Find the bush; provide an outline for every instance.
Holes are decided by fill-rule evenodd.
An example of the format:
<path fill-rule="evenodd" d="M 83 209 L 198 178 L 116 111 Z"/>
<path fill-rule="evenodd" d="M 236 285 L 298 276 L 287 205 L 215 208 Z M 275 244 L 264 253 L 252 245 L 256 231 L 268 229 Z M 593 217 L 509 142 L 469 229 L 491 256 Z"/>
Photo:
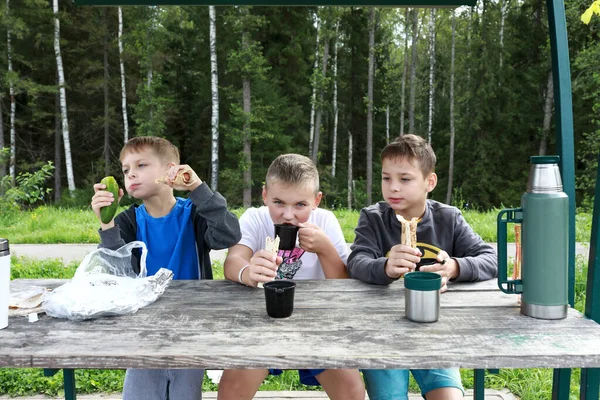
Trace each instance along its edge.
<path fill-rule="evenodd" d="M 17 175 L 15 181 L 15 185 L 13 185 L 10 175 L 4 176 L 0 181 L 0 187 L 4 190 L 3 202 L 12 203 L 21 208 L 31 208 L 45 201 L 52 189 L 44 186 L 45 180 L 53 176 L 52 172 L 54 169 L 53 163 L 49 161 L 44 165 L 40 169 L 34 172 L 22 172 Z"/>

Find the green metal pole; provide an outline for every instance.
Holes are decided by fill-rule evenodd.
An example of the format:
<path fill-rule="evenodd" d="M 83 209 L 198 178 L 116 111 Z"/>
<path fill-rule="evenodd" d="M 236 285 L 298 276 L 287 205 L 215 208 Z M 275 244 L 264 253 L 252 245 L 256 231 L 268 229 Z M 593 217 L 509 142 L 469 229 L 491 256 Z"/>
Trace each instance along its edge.
<path fill-rule="evenodd" d="M 595 191 L 595 195 L 590 244 L 586 293 L 585 316 L 600 324 L 600 231 L 600 153 L 598 159 L 598 166 Z M 581 375 L 580 398 L 586 400 L 596 400 L 600 397 L 599 393 L 600 379 L 600 369 L 597 368 L 593 369 L 582 369 Z"/>
<path fill-rule="evenodd" d="M 563 0 L 547 0 L 548 15 L 551 49 L 554 91 L 555 110 L 556 142 L 558 152 L 560 156 L 560 165 L 564 191 L 569 196 L 569 226 L 568 273 L 569 301 L 570 305 L 574 306 L 575 266 L 575 171 L 573 125 L 570 68 L 567 33 L 565 9 Z M 570 377 L 571 373 L 570 369 L 556 369 L 554 373 L 553 386 L 553 400 L 565 400 L 569 398 Z"/>

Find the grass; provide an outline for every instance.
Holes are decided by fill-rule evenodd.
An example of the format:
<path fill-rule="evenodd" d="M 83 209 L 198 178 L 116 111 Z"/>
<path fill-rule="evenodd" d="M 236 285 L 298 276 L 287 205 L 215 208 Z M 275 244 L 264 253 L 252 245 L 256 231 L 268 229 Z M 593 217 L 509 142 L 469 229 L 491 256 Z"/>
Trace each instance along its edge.
<path fill-rule="evenodd" d="M 41 244 L 60 243 L 98 243 L 98 233 L 99 223 L 91 209 L 81 210 L 42 206 L 34 210 L 18 212 L 5 212 L 0 209 L 0 237 L 10 238 L 11 243 L 37 243 Z M 496 242 L 496 221 L 499 210 L 494 210 L 482 212 L 468 210 L 463 212 L 465 219 L 480 236 L 487 242 Z M 334 212 L 342 228 L 345 239 L 350 243 L 354 240 L 354 229 L 358 223 L 359 211 L 340 209 Z M 576 215 L 576 242 L 589 242 L 591 231 L 592 215 L 588 213 L 581 213 Z M 514 230 L 509 226 L 508 233 L 508 242 L 514 242 Z M 238 218 L 243 213 L 244 209 L 239 208 L 231 210 Z"/>
<path fill-rule="evenodd" d="M 485 387 L 497 389 L 507 388 L 514 394 L 524 400 L 535 400 L 551 398 L 553 369 L 502 369 L 498 375 L 486 374 Z M 0 369 L 0 394 L 6 394 L 10 396 L 20 396 L 38 394 L 46 394 L 52 396 L 64 396 L 61 372 L 52 377 L 44 377 L 41 369 Z M 59 259 L 36 260 L 25 257 L 12 257 L 11 278 L 71 278 L 77 266 L 76 261 L 65 266 Z M 124 370 L 91 370 L 81 369 L 76 371 L 77 394 L 100 393 L 122 392 Z M 294 371 L 285 371 L 281 376 L 269 376 L 259 390 L 277 391 L 290 390 L 315 390 L 315 388 L 303 385 L 298 381 L 298 374 Z M 587 274 L 587 259 L 581 255 L 576 258 L 576 309 L 582 312 L 585 304 L 585 285 Z M 571 380 L 571 398 L 578 398 L 580 371 L 574 369 Z M 467 389 L 473 387 L 473 369 L 463 369 L 461 375 L 463 384 Z M 216 279 L 223 279 L 223 264 L 217 261 L 212 267 Z M 203 391 L 216 391 L 218 386 L 205 377 L 203 384 Z M 419 388 L 411 377 L 409 388 L 411 392 L 419 392 Z"/>

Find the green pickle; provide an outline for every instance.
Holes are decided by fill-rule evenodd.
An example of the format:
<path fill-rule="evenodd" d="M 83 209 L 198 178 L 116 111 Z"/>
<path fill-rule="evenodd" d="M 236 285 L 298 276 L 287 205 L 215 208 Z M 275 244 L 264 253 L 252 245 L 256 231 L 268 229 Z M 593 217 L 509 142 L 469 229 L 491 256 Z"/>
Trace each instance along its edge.
<path fill-rule="evenodd" d="M 100 180 L 102 184 L 106 185 L 105 190 L 113 193 L 115 201 L 109 206 L 103 207 L 100 210 L 101 220 L 103 224 L 108 224 L 114 217 L 117 211 L 119 204 L 119 187 L 114 177 L 112 176 L 108 176 Z"/>

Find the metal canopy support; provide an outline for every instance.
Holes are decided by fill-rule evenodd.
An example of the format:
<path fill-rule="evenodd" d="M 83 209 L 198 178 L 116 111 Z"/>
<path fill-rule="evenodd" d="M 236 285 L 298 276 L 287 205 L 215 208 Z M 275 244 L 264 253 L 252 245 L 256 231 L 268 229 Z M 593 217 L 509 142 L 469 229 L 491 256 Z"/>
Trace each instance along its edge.
<path fill-rule="evenodd" d="M 556 138 L 557 151 L 560 156 L 560 166 L 564 191 L 569 196 L 569 228 L 568 271 L 569 305 L 574 306 L 575 270 L 575 174 L 574 151 L 573 124 L 571 87 L 570 66 L 564 0 L 547 0 L 548 15 L 554 89 Z M 553 400 L 565 400 L 569 398 L 571 369 L 555 369 L 553 379 Z"/>
<path fill-rule="evenodd" d="M 588 268 L 586 293 L 585 316 L 599 323 L 600 323 L 600 153 L 598 156 L 598 168 L 597 173 L 591 235 Z M 582 369 L 581 374 L 580 399 L 587 400 L 597 400 L 600 396 L 599 385 L 600 387 L 600 367 L 593 369 Z"/>

